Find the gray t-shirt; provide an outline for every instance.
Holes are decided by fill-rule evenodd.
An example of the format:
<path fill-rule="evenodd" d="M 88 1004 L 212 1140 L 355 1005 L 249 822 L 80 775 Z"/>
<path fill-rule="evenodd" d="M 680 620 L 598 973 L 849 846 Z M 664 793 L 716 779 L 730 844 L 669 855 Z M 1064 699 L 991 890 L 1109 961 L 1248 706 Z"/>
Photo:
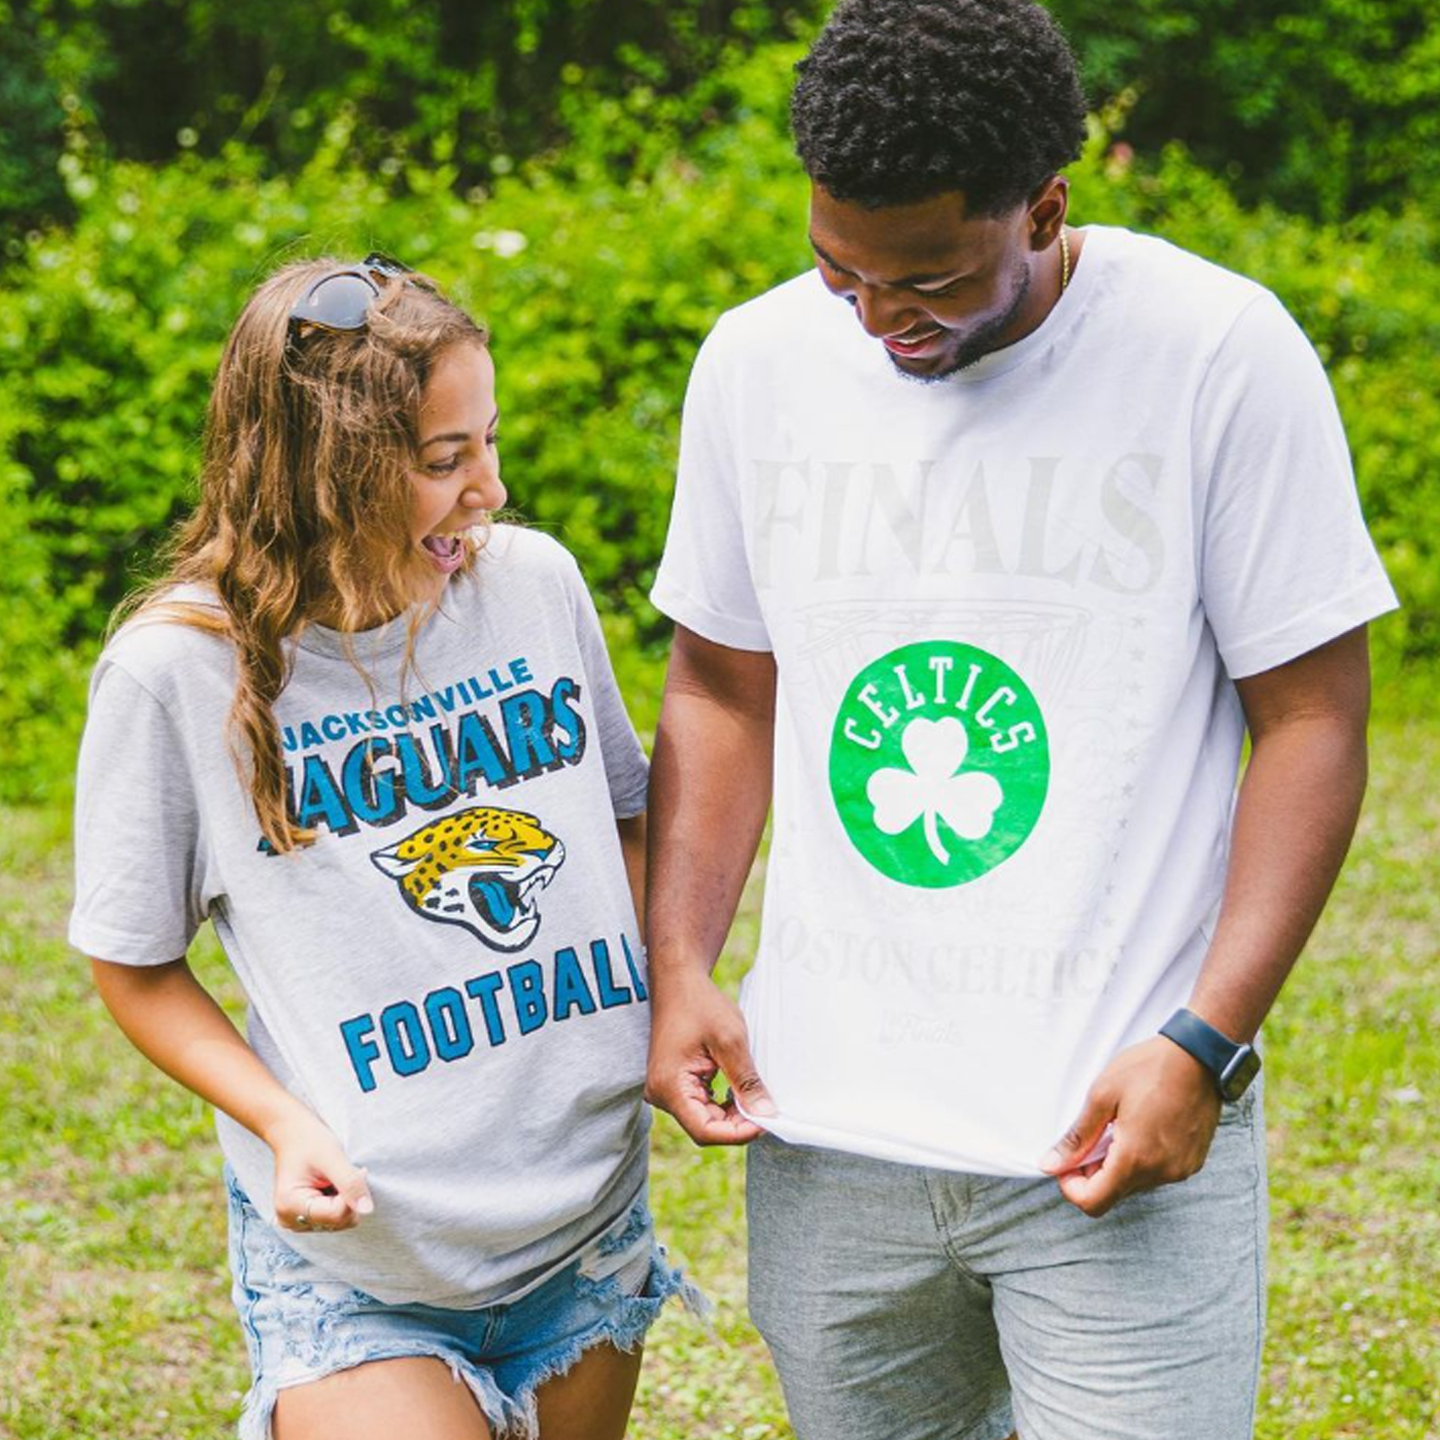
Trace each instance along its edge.
<path fill-rule="evenodd" d="M 229 643 L 169 620 L 131 621 L 106 649 L 95 671 L 78 775 L 74 946 L 105 961 L 150 966 L 183 956 L 202 921 L 209 917 L 249 999 L 248 1039 L 274 1074 L 332 1127 L 353 1163 L 367 1168 L 377 1212 L 348 1233 L 287 1235 L 289 1244 L 342 1280 L 382 1299 L 474 1308 L 515 1294 L 570 1256 L 628 1205 L 645 1180 L 648 1122 L 641 1096 L 648 1021 L 644 958 L 614 821 L 644 810 L 647 762 L 619 698 L 595 612 L 572 557 L 545 535 L 498 525 L 471 574 L 451 580 L 441 610 L 420 629 L 411 673 L 401 681 L 406 620 L 350 638 L 365 675 L 348 658 L 343 636 L 312 626 L 298 639 L 293 673 L 276 706 L 295 814 L 319 833 L 315 845 L 283 857 L 269 852 L 231 757 L 225 725 L 236 682 Z M 259 1210 L 272 1219 L 272 1153 L 255 1135 L 219 1115 L 221 1146 Z"/>

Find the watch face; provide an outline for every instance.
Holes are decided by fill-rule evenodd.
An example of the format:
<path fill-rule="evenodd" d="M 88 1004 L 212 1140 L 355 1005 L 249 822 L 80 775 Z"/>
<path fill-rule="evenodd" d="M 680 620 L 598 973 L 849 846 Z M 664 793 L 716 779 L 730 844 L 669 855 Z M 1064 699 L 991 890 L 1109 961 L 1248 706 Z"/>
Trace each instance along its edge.
<path fill-rule="evenodd" d="M 1244 1094 L 1261 1068 L 1260 1057 L 1253 1048 L 1245 1046 L 1226 1067 L 1219 1083 L 1223 1100 L 1231 1102 L 1237 1100 Z"/>

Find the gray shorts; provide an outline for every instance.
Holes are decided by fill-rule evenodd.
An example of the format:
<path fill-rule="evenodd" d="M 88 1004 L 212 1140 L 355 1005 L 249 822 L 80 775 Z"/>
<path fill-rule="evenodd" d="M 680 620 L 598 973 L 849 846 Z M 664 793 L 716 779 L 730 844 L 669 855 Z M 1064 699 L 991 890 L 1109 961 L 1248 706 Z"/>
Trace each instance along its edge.
<path fill-rule="evenodd" d="M 1252 1435 L 1264 1314 L 1267 1205 L 1262 1104 L 1255 1089 L 1225 1111 L 1204 1169 L 1189 1181 L 1130 1197 L 1096 1221 L 1063 1200 L 1053 1181 L 982 1177 L 896 1164 L 762 1138 L 749 1148 L 748 1179 L 751 1312 L 776 1361 L 797 1440 L 1000 1440 L 1016 1431 L 1025 1440 L 1243 1440 Z"/>

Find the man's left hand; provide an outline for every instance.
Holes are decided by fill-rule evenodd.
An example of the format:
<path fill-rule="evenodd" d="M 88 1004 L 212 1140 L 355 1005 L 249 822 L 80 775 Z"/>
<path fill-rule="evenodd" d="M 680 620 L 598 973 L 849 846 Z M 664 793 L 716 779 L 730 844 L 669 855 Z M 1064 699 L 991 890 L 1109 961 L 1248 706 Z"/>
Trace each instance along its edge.
<path fill-rule="evenodd" d="M 1091 1217 L 1101 1217 L 1126 1195 L 1189 1179 L 1203 1167 L 1219 1119 L 1221 1102 L 1213 1076 L 1200 1063 L 1166 1037 L 1158 1036 L 1123 1050 L 1093 1083 L 1080 1116 L 1040 1164 L 1045 1172 L 1055 1176 L 1064 1197 Z M 1081 1164 L 1099 1143 L 1108 1124 L 1112 1129 L 1109 1147 L 1100 1159 Z"/>

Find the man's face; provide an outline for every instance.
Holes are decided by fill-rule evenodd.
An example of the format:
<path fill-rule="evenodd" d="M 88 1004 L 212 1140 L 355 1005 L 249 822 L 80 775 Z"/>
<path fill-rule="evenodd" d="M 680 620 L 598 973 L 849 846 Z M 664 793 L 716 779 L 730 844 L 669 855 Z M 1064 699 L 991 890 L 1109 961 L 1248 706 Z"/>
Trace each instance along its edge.
<path fill-rule="evenodd" d="M 836 200 L 818 185 L 812 187 L 810 236 L 819 272 L 828 289 L 854 306 L 860 325 L 883 345 L 898 371 L 921 380 L 938 380 L 1019 339 L 1038 323 L 1046 309 L 1030 286 L 1038 254 L 1032 247 L 1032 205 L 1028 201 L 997 217 L 967 217 L 964 194 L 953 191 L 918 203 L 871 210 Z"/>

